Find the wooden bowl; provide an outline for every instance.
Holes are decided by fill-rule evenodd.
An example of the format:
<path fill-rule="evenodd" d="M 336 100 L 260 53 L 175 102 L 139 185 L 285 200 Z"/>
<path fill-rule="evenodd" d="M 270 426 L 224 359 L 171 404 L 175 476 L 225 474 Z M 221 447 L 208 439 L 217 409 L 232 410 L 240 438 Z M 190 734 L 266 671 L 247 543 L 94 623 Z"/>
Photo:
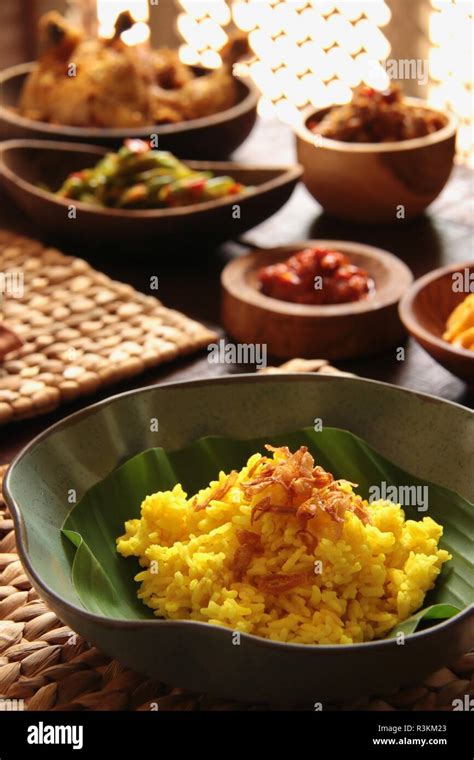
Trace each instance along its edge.
<path fill-rule="evenodd" d="M 0 143 L 0 179 L 6 191 L 28 216 L 57 237 L 76 240 L 82 237 L 90 243 L 129 242 L 135 246 L 147 241 L 162 242 L 166 240 L 193 242 L 201 237 L 207 242 L 219 242 L 238 235 L 262 222 L 277 211 L 288 200 L 303 170 L 298 165 L 282 167 L 251 166 L 227 162 L 211 162 L 189 161 L 188 165 L 196 169 L 231 175 L 238 181 L 254 188 L 242 194 L 180 208 L 149 210 L 130 210 L 99 208 L 83 203 L 61 198 L 37 186 L 42 183 L 56 190 L 70 173 L 95 164 L 107 151 L 101 147 L 69 143 L 19 140 Z M 70 219 L 68 211 L 72 205 L 76 210 L 76 218 Z M 240 206 L 240 215 L 233 214 L 235 205 Z"/>
<path fill-rule="evenodd" d="M 86 128 L 52 124 L 23 117 L 16 111 L 24 81 L 36 64 L 32 62 L 11 67 L 0 73 L 0 90 L 2 94 L 0 109 L 0 139 L 5 140 L 18 138 L 71 141 L 118 148 L 126 138 L 149 139 L 151 133 L 159 135 L 159 149 L 168 150 L 179 157 L 201 159 L 226 158 L 247 138 L 256 121 L 259 93 L 251 82 L 237 79 L 239 94 L 238 103 L 231 108 L 209 116 L 176 124 L 154 125 L 132 129 L 116 128 Z M 194 67 L 198 73 L 203 71 L 198 67 Z"/>
<path fill-rule="evenodd" d="M 254 251 L 229 263 L 222 272 L 222 322 L 227 332 L 240 343 L 266 343 L 268 354 L 280 358 L 290 357 L 343 359 L 380 352 L 403 339 L 404 331 L 398 316 L 397 305 L 400 297 L 413 280 L 410 270 L 395 256 L 383 250 L 354 242 L 327 240 L 311 240 L 273 249 Z M 354 264 L 364 268 L 374 280 L 376 291 L 365 300 L 345 304 L 312 306 L 283 301 L 264 295 L 258 288 L 257 272 L 262 267 L 285 260 L 293 253 L 311 246 L 329 247 L 348 254 Z"/>
<path fill-rule="evenodd" d="M 474 383 L 474 351 L 453 346 L 442 338 L 447 319 L 455 308 L 470 292 L 474 292 L 474 263 L 469 262 L 462 264 L 449 265 L 435 270 L 416 280 L 401 300 L 399 309 L 400 317 L 407 330 L 435 360 L 455 375 L 470 383 Z M 453 290 L 453 274 L 467 272 L 471 290 L 460 292 Z"/>
<path fill-rule="evenodd" d="M 304 167 L 303 181 L 310 192 L 323 207 L 327 213 L 344 220 L 366 223 L 387 223 L 396 222 L 403 210 L 405 220 L 417 216 L 439 195 L 448 180 L 453 165 L 457 124 L 455 118 L 446 114 L 448 121 L 445 127 L 427 136 L 403 141 L 380 143 L 354 143 L 339 141 L 317 136 L 309 129 L 308 124 L 312 121 L 321 119 L 330 109 L 316 110 L 312 108 L 303 112 L 301 124 L 295 128 L 298 160 Z M 427 105 L 423 100 L 406 98 L 407 103 L 413 105 Z"/>

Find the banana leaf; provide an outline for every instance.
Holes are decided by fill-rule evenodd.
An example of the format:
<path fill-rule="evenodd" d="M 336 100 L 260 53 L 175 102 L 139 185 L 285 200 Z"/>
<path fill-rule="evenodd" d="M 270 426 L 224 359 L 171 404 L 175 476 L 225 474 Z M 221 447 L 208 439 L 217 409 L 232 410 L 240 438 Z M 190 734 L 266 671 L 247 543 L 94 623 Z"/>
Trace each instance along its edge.
<path fill-rule="evenodd" d="M 148 449 L 127 461 L 90 489 L 68 515 L 62 529 L 63 535 L 76 547 L 71 571 L 74 586 L 85 609 L 112 618 L 142 619 L 153 618 L 153 614 L 137 597 L 138 584 L 133 579 L 139 568 L 136 558 L 124 558 L 117 554 L 115 540 L 123 531 L 124 521 L 140 516 L 141 501 L 148 495 L 157 491 L 170 489 L 179 481 L 189 496 L 216 478 L 220 470 L 240 469 L 252 453 L 264 450 L 264 444 L 286 445 L 292 450 L 306 444 L 317 462 L 335 475 L 359 484 L 357 491 L 365 498 L 370 498 L 370 487 L 374 485 L 428 487 L 429 507 L 425 513 L 412 506 L 405 507 L 406 518 L 417 520 L 428 514 L 445 528 L 441 544 L 454 558 L 444 565 L 435 587 L 425 598 L 426 606 L 392 630 L 389 637 L 401 632 L 407 635 L 418 629 L 451 617 L 474 602 L 474 564 L 472 547 L 474 542 L 474 506 L 456 493 L 440 486 L 423 481 L 399 468 L 380 455 L 361 439 L 345 430 L 329 428 L 316 432 L 311 427 L 297 432 L 245 441 L 219 437 L 203 438 L 177 451 L 168 452 L 161 448 Z"/>

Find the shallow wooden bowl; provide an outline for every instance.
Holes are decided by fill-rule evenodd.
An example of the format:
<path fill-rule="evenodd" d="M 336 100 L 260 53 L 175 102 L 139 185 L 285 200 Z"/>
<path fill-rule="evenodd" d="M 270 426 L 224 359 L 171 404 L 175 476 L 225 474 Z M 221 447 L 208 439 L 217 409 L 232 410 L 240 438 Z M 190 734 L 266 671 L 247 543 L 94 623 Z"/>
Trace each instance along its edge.
<path fill-rule="evenodd" d="M 60 198 L 38 186 L 43 184 L 56 190 L 70 173 L 94 165 L 107 150 L 101 147 L 69 143 L 17 140 L 0 144 L 0 180 L 9 195 L 38 225 L 60 238 L 78 240 L 82 239 L 89 245 L 115 242 L 132 244 L 136 247 L 144 242 L 187 241 L 192 245 L 201 242 L 220 242 L 240 234 L 262 222 L 277 211 L 289 198 L 301 174 L 300 166 L 270 167 L 242 165 L 237 163 L 189 161 L 188 165 L 194 168 L 232 176 L 238 181 L 253 188 L 246 193 L 180 208 L 149 210 L 129 210 L 100 208 L 87 204 Z M 71 205 L 75 207 L 76 218 L 71 219 L 68 211 Z M 236 204 L 240 205 L 240 215 L 232 213 Z"/>
<path fill-rule="evenodd" d="M 450 265 L 434 270 L 416 281 L 401 300 L 399 309 L 400 317 L 406 328 L 411 334 L 434 359 L 455 375 L 470 383 L 474 383 L 474 351 L 453 346 L 442 338 L 447 319 L 454 309 L 470 292 L 474 292 L 474 263 L 468 262 L 463 264 Z M 464 279 L 471 289 L 460 293 L 453 289 L 453 275 L 466 273 Z"/>
<path fill-rule="evenodd" d="M 394 345 L 403 338 L 404 332 L 397 311 L 398 301 L 413 279 L 411 272 L 397 257 L 383 250 L 354 242 L 319 240 L 311 240 L 264 251 L 260 250 L 235 259 L 226 266 L 222 274 L 222 322 L 228 333 L 239 342 L 266 344 L 269 355 L 281 358 L 291 357 L 341 359 L 377 353 Z M 285 260 L 293 253 L 311 246 L 329 247 L 348 254 L 354 264 L 363 267 L 375 281 L 375 292 L 366 299 L 346 304 L 313 306 L 287 302 L 266 296 L 258 288 L 257 272 L 262 267 Z"/>
<path fill-rule="evenodd" d="M 446 114 L 448 121 L 445 127 L 432 134 L 419 138 L 397 142 L 377 143 L 350 143 L 316 136 L 307 126 L 311 121 L 320 120 L 330 109 L 315 110 L 311 108 L 303 112 L 301 123 L 295 128 L 298 160 L 304 167 L 303 181 L 310 192 L 329 214 L 340 219 L 364 223 L 387 223 L 396 222 L 403 212 L 405 220 L 419 215 L 440 194 L 448 179 L 452 168 L 455 151 L 456 119 Z M 406 97 L 408 104 L 423 105 L 424 101 Z"/>
<path fill-rule="evenodd" d="M 36 65 L 32 62 L 10 67 L 0 74 L 0 89 L 1 93 L 0 114 L 0 139 L 14 139 L 18 138 L 52 140 L 64 140 L 118 148 L 126 138 L 149 139 L 151 133 L 158 135 L 160 149 L 168 150 L 181 157 L 188 158 L 214 159 L 227 157 L 247 138 L 256 121 L 259 94 L 251 82 L 238 79 L 239 100 L 235 106 L 207 117 L 181 122 L 177 124 L 153 125 L 132 129 L 102 128 L 86 128 L 52 124 L 22 117 L 16 110 L 25 79 Z M 197 66 L 195 71 L 202 72 Z"/>

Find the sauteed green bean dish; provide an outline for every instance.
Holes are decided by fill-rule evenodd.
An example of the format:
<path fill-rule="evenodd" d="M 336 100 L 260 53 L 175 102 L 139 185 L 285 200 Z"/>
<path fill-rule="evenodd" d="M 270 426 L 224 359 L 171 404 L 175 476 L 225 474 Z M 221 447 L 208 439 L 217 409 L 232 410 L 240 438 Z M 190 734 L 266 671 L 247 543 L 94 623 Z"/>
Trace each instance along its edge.
<path fill-rule="evenodd" d="M 154 209 L 186 206 L 236 195 L 249 189 L 229 176 L 215 176 L 209 171 L 194 171 L 170 153 L 152 149 L 148 143 L 141 140 L 133 139 L 125 142 L 118 152 L 106 154 L 95 166 L 70 174 L 57 192 L 58 196 L 102 207 L 129 209 Z"/>

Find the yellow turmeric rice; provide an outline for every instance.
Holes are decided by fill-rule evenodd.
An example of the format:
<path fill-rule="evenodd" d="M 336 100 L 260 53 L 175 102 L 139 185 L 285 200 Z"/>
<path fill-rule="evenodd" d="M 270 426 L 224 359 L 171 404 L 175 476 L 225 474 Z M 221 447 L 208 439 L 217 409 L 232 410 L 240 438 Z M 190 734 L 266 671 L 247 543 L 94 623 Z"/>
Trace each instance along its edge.
<path fill-rule="evenodd" d="M 380 638 L 422 606 L 426 592 L 432 588 L 444 562 L 451 558 L 447 551 L 437 548 L 443 528 L 428 516 L 419 521 L 407 520 L 400 505 L 382 500 L 369 503 L 354 492 L 355 484 L 337 479 L 317 465 L 304 446 L 293 454 L 285 447 L 267 447 L 271 455 L 254 454 L 240 472 L 219 473 L 219 479 L 189 499 L 179 484 L 171 490 L 147 496 L 141 506 L 141 518 L 126 521 L 125 534 L 116 540 L 119 554 L 138 557 L 142 569 L 134 579 L 141 584 L 137 596 L 161 618 L 203 621 L 278 641 L 311 644 L 347 644 Z"/>

